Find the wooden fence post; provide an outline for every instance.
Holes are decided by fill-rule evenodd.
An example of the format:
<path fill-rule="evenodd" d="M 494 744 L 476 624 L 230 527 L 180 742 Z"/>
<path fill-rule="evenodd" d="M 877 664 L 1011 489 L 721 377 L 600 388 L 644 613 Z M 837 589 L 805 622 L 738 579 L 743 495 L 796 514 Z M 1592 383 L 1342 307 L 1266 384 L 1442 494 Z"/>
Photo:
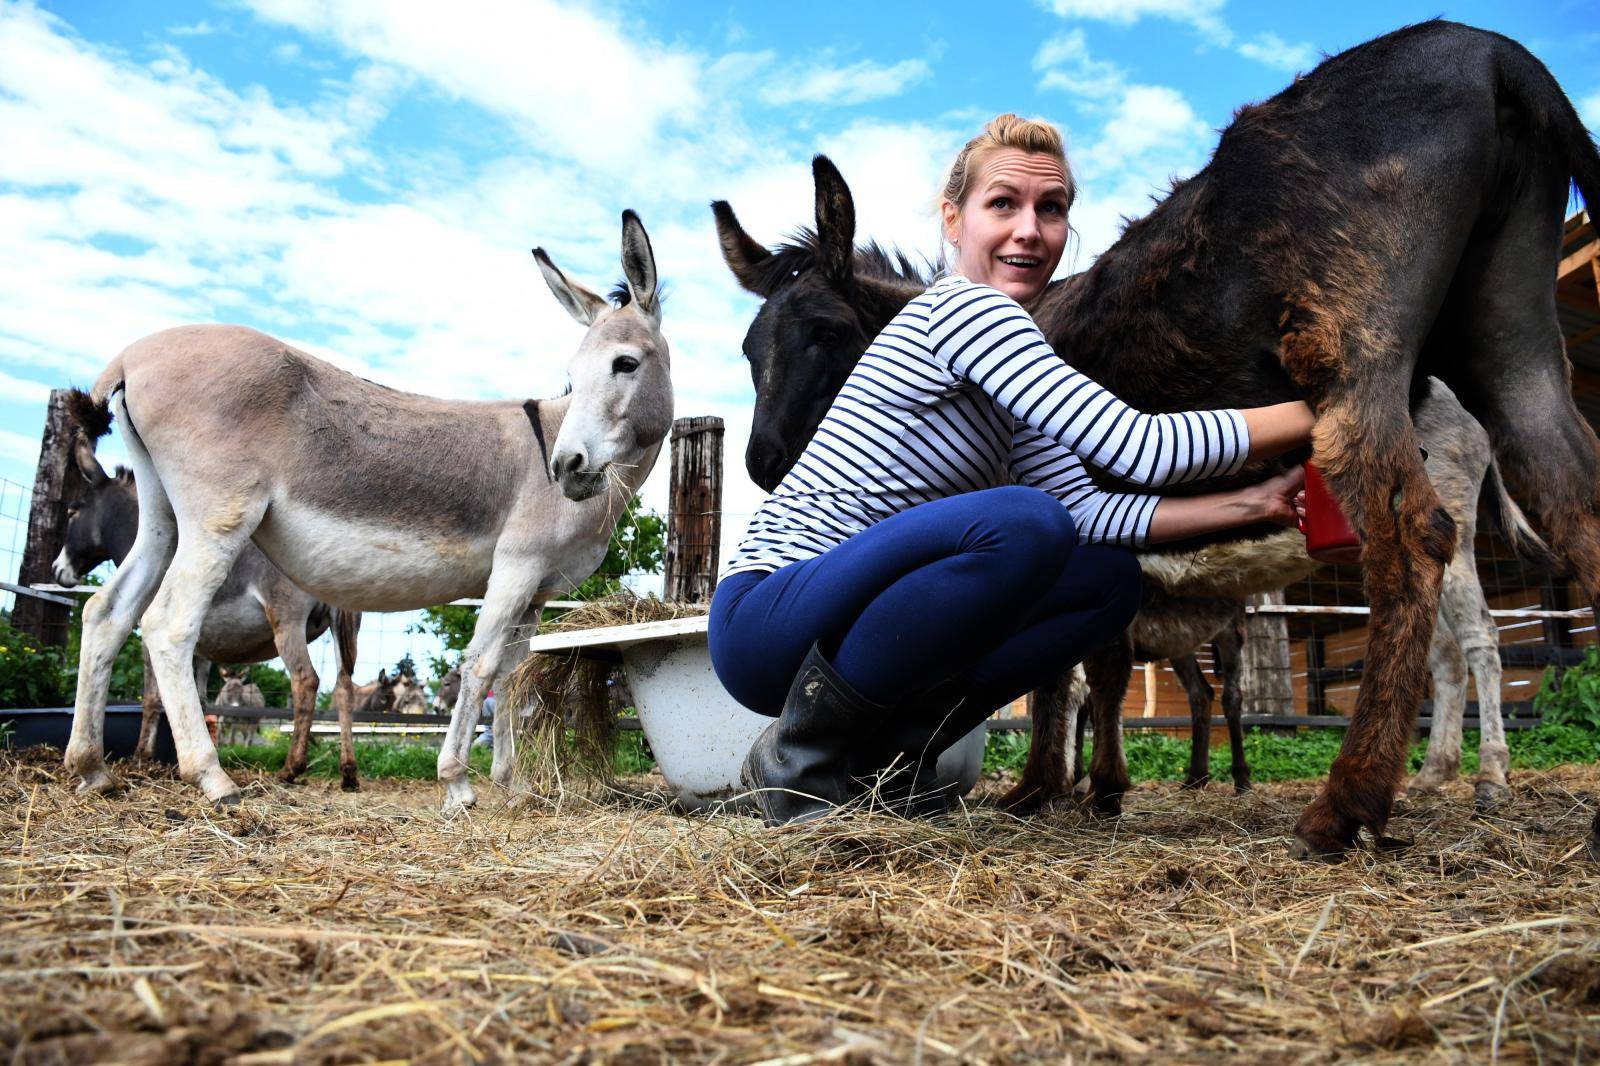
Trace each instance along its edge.
<path fill-rule="evenodd" d="M 1246 619 L 1246 640 L 1243 652 L 1243 675 L 1242 680 L 1244 713 L 1248 715 L 1290 715 L 1294 713 L 1293 689 L 1286 616 L 1277 614 L 1249 613 Z M 1284 593 L 1280 591 L 1249 596 L 1247 603 L 1253 606 L 1280 605 L 1285 603 Z"/>
<path fill-rule="evenodd" d="M 16 584 L 26 586 L 53 581 L 52 563 L 64 545 L 68 507 L 80 499 L 85 486 L 74 465 L 72 453 L 76 430 L 66 411 L 67 389 L 51 390 L 32 495 L 26 540 Z M 71 608 L 52 602 L 18 594 L 10 624 L 46 644 L 63 646 L 67 643 Z"/>
<path fill-rule="evenodd" d="M 708 603 L 716 587 L 721 520 L 724 421 L 718 417 L 704 416 L 676 419 L 671 430 L 671 467 L 665 551 L 664 599 L 671 602 Z"/>

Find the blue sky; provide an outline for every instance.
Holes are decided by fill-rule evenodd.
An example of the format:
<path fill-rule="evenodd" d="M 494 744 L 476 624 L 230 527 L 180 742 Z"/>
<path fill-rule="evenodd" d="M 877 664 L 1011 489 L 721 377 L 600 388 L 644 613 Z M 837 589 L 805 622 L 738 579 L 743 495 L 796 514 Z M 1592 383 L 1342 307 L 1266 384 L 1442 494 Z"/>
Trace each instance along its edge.
<path fill-rule="evenodd" d="M 1050 0 L 1034 4 L 760 4 L 492 2 L 454 4 L 299 0 L 24 4 L 0 3 L 0 478 L 30 484 L 48 388 L 90 382 L 115 351 L 141 336 L 180 322 L 227 320 L 259 327 L 354 371 L 400 388 L 463 397 L 551 395 L 580 334 L 542 284 L 527 249 L 541 244 L 570 272 L 599 286 L 617 277 L 618 212 L 633 206 L 648 225 L 671 296 L 666 312 L 679 414 L 717 414 L 728 420 L 729 539 L 760 497 L 740 468 L 752 394 L 738 345 L 755 307 L 720 264 L 706 202 L 727 197 L 754 235 L 772 241 L 809 218 L 809 155 L 828 151 L 856 190 L 860 232 L 929 255 L 935 246 L 931 199 L 957 145 L 1004 109 L 1053 119 L 1065 129 L 1083 188 L 1073 219 L 1083 238 L 1071 268 L 1082 269 L 1170 178 L 1197 170 L 1236 107 L 1270 95 L 1320 58 L 1407 23 L 1441 14 L 1519 39 L 1550 67 L 1592 127 L 1600 126 L 1600 2 L 1252 4 L 1225 0 Z M 666 493 L 664 463 L 645 494 L 659 508 Z"/>

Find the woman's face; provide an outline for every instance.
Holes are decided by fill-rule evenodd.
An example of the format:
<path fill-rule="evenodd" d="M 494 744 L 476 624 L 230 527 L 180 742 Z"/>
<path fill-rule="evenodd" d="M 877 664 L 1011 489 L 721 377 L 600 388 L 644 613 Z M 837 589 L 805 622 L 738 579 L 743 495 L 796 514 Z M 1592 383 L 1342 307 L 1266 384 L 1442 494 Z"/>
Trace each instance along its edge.
<path fill-rule="evenodd" d="M 1007 148 L 995 151 L 984 160 L 961 209 L 946 201 L 942 206 L 947 240 L 956 248 L 956 269 L 969 280 L 994 287 L 1025 305 L 1043 292 L 1064 251 L 1068 233 L 1068 188 L 1060 162 L 1050 155 Z"/>

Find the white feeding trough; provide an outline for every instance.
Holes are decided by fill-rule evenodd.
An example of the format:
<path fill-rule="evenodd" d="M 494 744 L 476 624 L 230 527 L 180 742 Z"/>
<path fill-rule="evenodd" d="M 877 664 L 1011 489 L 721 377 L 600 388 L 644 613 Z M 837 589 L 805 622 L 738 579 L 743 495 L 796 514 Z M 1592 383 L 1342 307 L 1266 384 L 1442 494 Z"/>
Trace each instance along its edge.
<path fill-rule="evenodd" d="M 663 776 L 686 808 L 703 809 L 743 791 L 739 783 L 739 769 L 755 738 L 774 720 L 746 710 L 723 689 L 711 666 L 707 636 L 708 616 L 702 615 L 661 621 L 537 635 L 528 641 L 531 652 L 575 651 L 609 659 L 620 654 L 644 732 Z M 964 795 L 978 781 L 987 729 L 981 724 L 939 758 L 940 783 L 952 784 L 955 795 Z"/>

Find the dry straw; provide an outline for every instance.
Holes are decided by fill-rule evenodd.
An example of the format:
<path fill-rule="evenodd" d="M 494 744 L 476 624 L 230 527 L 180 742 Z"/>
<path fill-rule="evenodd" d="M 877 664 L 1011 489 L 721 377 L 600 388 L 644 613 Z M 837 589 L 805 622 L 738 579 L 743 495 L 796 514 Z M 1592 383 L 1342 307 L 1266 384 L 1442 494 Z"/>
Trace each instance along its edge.
<path fill-rule="evenodd" d="M 608 684 L 613 664 L 582 657 L 574 652 L 530 655 L 511 673 L 497 694 L 497 713 L 507 713 L 515 725 L 517 760 L 520 783 L 538 797 L 559 798 L 571 789 L 583 792 L 611 784 L 616 718 Z M 675 604 L 625 593 L 611 598 L 589 602 L 540 626 L 541 633 L 594 629 L 666 620 L 706 613 L 705 605 Z"/>
<path fill-rule="evenodd" d="M 763 1062 L 769 1064 L 1119 1061 L 1360 1062 L 1583 1062 L 1600 1056 L 1600 870 L 1581 853 L 1600 766 L 1516 775 L 1513 805 L 1475 818 L 1466 785 L 1400 811 L 1392 831 L 1417 839 L 1411 850 L 1320 866 L 1287 858 L 1287 833 L 1315 783 L 1263 787 L 1249 796 L 1140 787 L 1117 823 L 1071 808 L 1020 821 L 980 806 L 939 825 L 863 816 L 773 832 L 738 816 L 692 817 L 614 802 L 512 807 L 492 788 L 471 816 L 442 820 L 434 785 L 378 783 L 351 797 L 322 782 L 286 789 L 264 776 L 246 779 L 244 806 L 218 813 L 168 774 L 131 774 L 123 797 L 78 797 L 53 756 L 0 756 L 0 1042 L 13 1062 L 237 1063 Z"/>

